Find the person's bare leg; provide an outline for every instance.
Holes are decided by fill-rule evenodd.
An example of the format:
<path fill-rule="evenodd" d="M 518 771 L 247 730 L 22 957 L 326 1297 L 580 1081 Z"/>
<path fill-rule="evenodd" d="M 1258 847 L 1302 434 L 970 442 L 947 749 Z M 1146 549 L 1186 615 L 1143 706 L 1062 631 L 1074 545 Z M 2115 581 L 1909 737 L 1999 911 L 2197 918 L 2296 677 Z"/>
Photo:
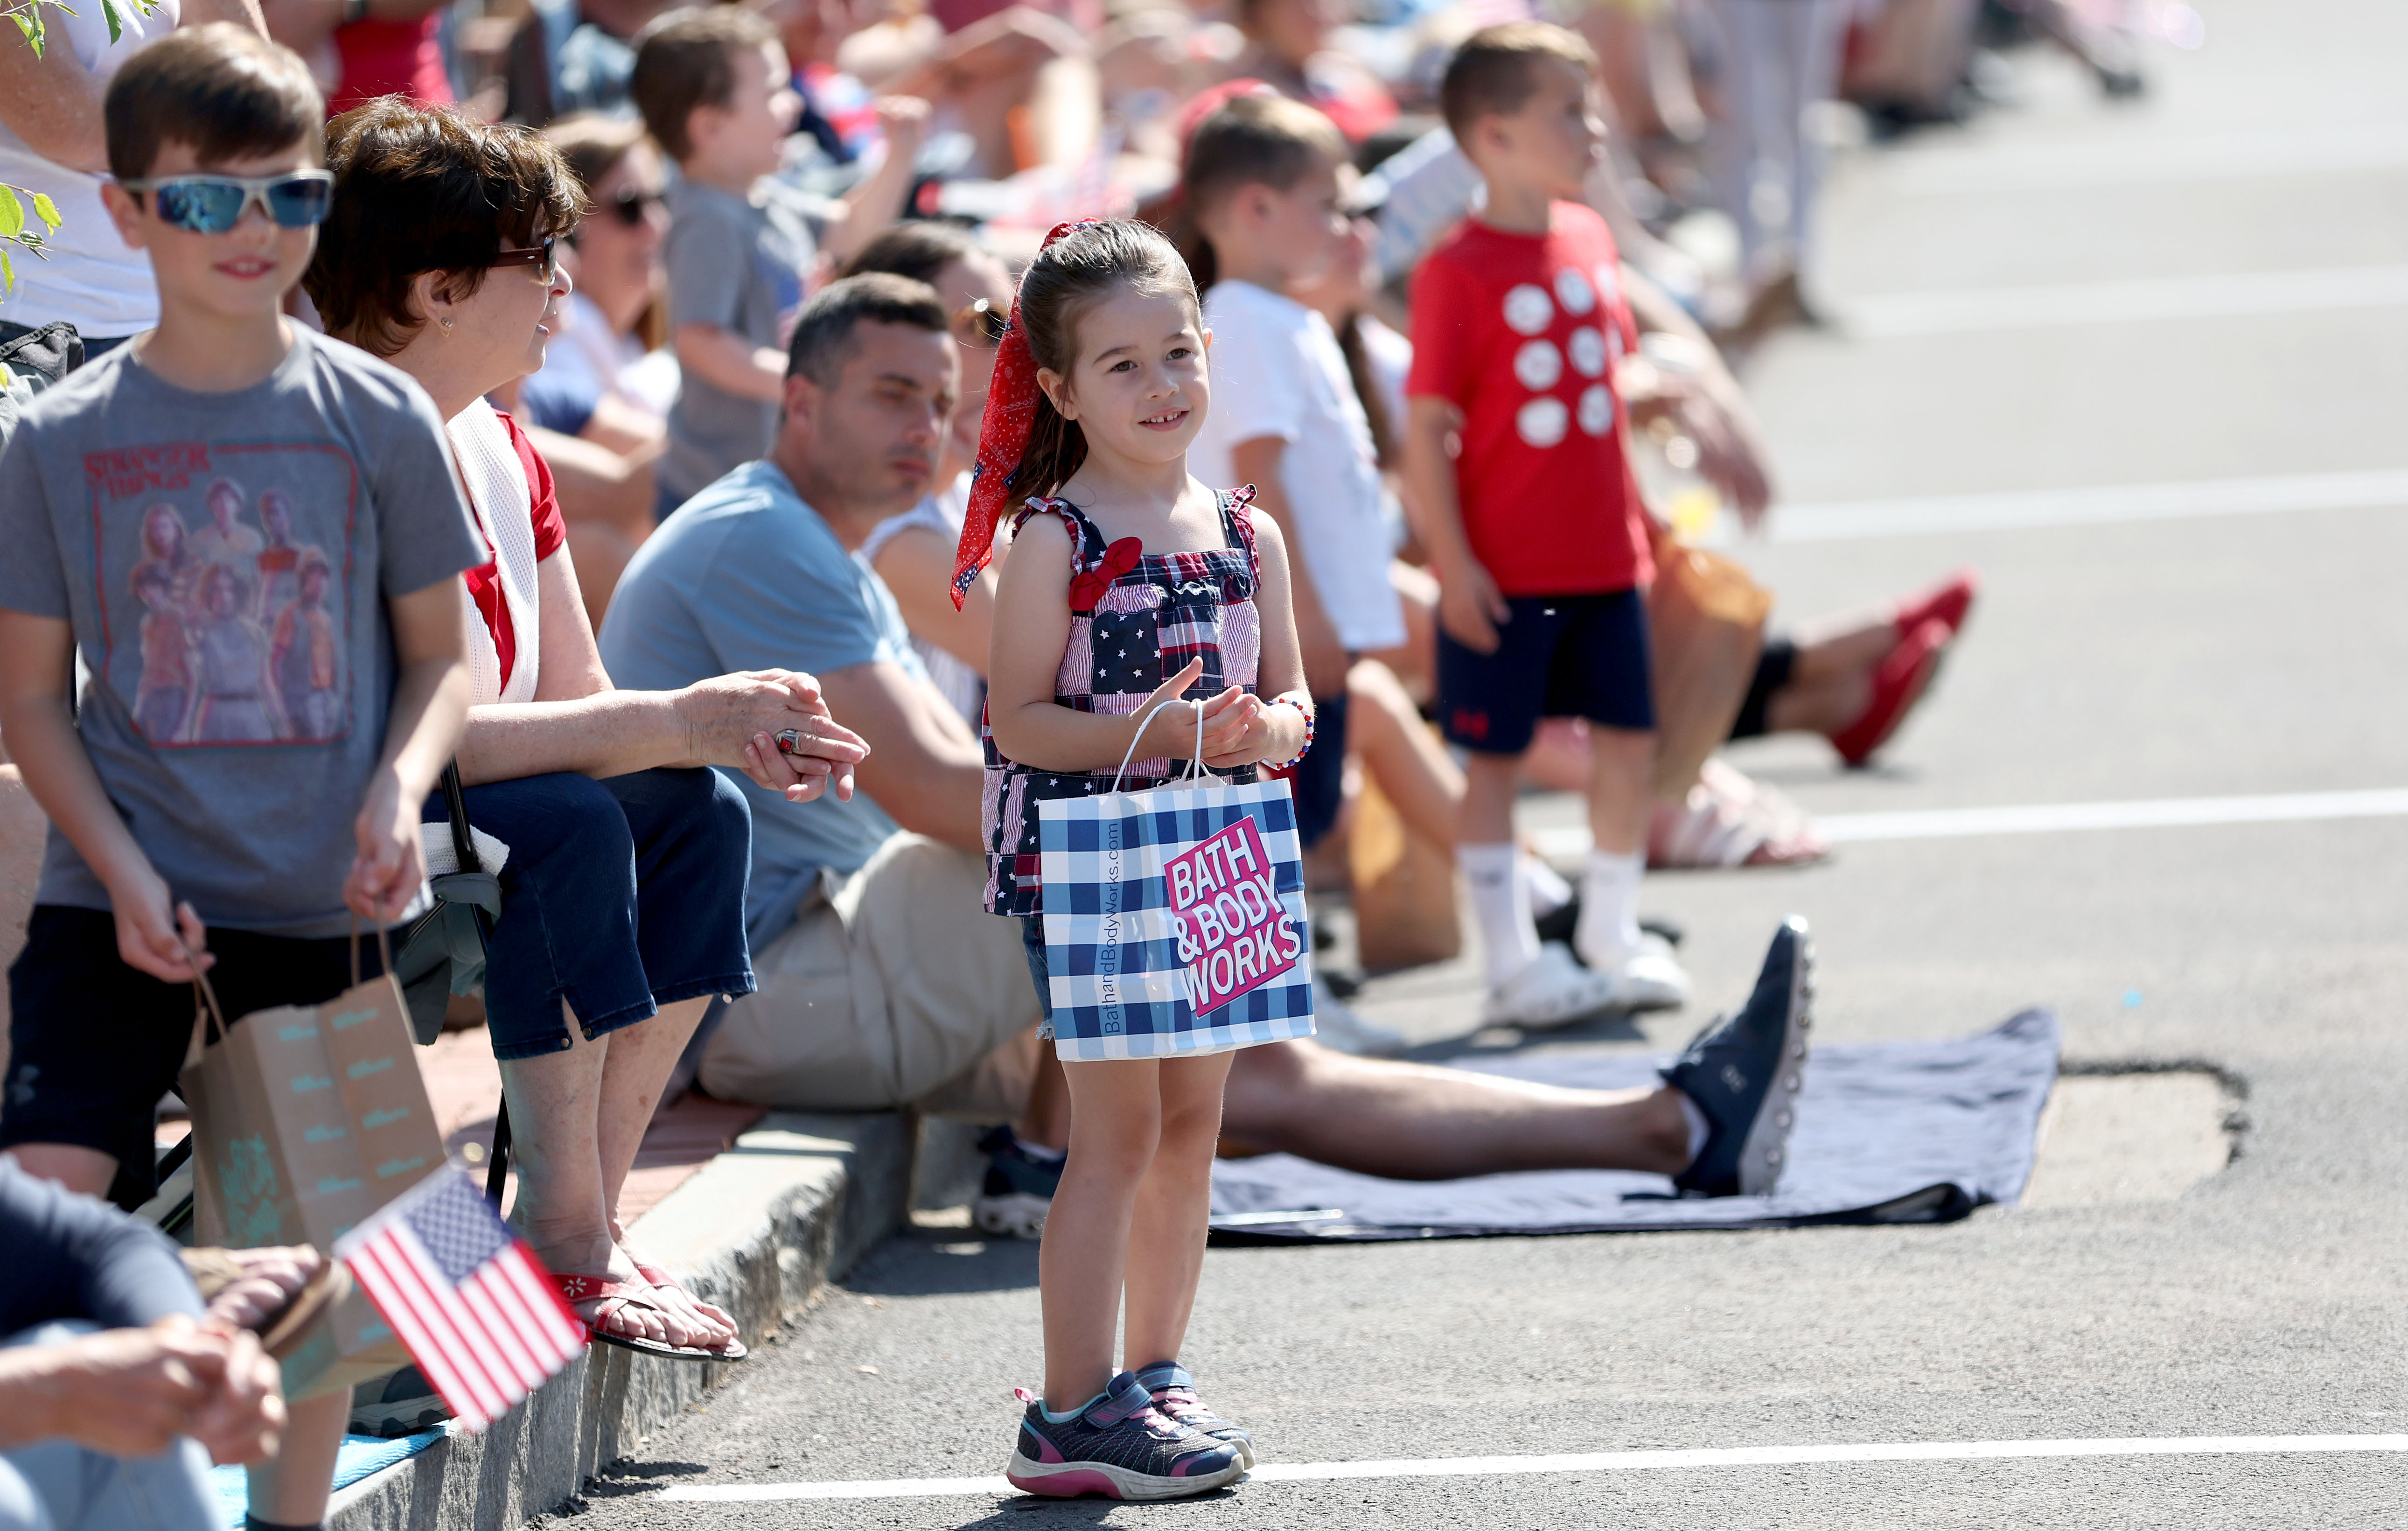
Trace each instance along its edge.
<path fill-rule="evenodd" d="M 1792 637 L 1798 651 L 1790 680 L 1769 699 L 1766 715 L 1767 733 L 1799 731 L 1830 733 L 1852 723 L 1870 702 L 1873 671 L 1900 638 L 1893 611 L 1876 608 L 1823 619 L 1800 626 Z"/>
<path fill-rule="evenodd" d="M 250 1514 L 274 1524 L 313 1526 L 322 1523 L 332 1490 L 332 1473 L 346 1433 L 351 1400 L 349 1390 L 339 1390 L 288 1406 L 289 1415 L 278 1456 L 247 1469 Z"/>
<path fill-rule="evenodd" d="M 7 1151 L 23 1172 L 37 1179 L 53 1181 L 79 1194 L 106 1197 L 115 1178 L 118 1162 L 114 1155 L 78 1145 L 40 1143 L 18 1144 Z"/>
<path fill-rule="evenodd" d="M 659 1095 L 712 996 L 704 995 L 663 1006 L 652 1019 L 609 1033 L 600 1082 L 596 1139 L 607 1225 L 614 1244 L 633 1263 L 637 1256 L 619 1213 L 619 1198 L 645 1134 L 660 1106 Z M 732 1316 L 715 1305 L 698 1303 L 676 1288 L 659 1289 L 656 1299 L 667 1312 L 670 1341 L 680 1345 L 722 1346 L 738 1335 Z"/>
<path fill-rule="evenodd" d="M 512 1150 L 518 1167 L 519 1188 L 509 1217 L 548 1268 L 555 1273 L 602 1275 L 624 1281 L 637 1278 L 633 1266 L 615 1247 L 610 1229 L 597 1135 L 604 1073 L 613 1036 L 589 1040 L 564 1003 L 570 1048 L 536 1057 L 500 1061 L 499 1068 L 512 1120 Z M 669 1334 L 661 1315 L 631 1303 L 617 1307 L 607 1323 L 614 1333 L 665 1341 Z"/>
<path fill-rule="evenodd" d="M 1160 1066 L 1160 1131 L 1152 1166 L 1136 1198 L 1125 1276 L 1126 1308 L 1124 1367 L 1130 1370 L 1179 1358 L 1197 1290 L 1210 1217 L 1211 1166 L 1220 1127 L 1224 1086 L 1234 1054 L 1165 1060 Z"/>
<path fill-rule="evenodd" d="M 1066 1077 L 1055 1047 L 1050 1042 L 1039 1042 L 1038 1062 L 1026 1105 L 1012 1130 L 1021 1142 L 1060 1152 L 1069 1145 L 1072 1118 L 1071 1102 Z"/>
<path fill-rule="evenodd" d="M 1452 852 L 1457 835 L 1457 810 L 1465 791 L 1464 777 L 1435 733 L 1424 722 L 1394 673 L 1379 661 L 1365 659 L 1349 670 L 1348 743 L 1404 823 L 1422 837 Z"/>
<path fill-rule="evenodd" d="M 1302 1040 L 1248 1048 L 1238 1053 L 1226 1084 L 1223 1120 L 1229 1138 L 1264 1152 L 1283 1152 L 1337 1167 L 1398 1180 L 1441 1180 L 1520 1170 L 1594 1168 L 1674 1174 L 1688 1163 L 1688 1125 L 1676 1091 L 1667 1088 L 1606 1092 L 1568 1089 L 1412 1063 L 1353 1057 Z"/>
<path fill-rule="evenodd" d="M 1388 667 L 1418 707 L 1434 697 L 1438 582 L 1426 569 L 1397 560 L 1390 564 L 1390 582 L 1398 596 L 1406 632 L 1405 643 L 1395 649 L 1367 651 L 1362 657 L 1378 660 Z"/>
<path fill-rule="evenodd" d="M 1067 1064 L 1063 1066 L 1075 1114 L 1068 1154 L 1046 1222 L 1039 1258 L 1045 1360 L 1044 1407 L 1057 1413 L 1082 1405 L 1104 1391 L 1113 1373 L 1113 1348 L 1136 1202 L 1153 1164 L 1161 1125 L 1160 1064 L 1152 1059 Z"/>

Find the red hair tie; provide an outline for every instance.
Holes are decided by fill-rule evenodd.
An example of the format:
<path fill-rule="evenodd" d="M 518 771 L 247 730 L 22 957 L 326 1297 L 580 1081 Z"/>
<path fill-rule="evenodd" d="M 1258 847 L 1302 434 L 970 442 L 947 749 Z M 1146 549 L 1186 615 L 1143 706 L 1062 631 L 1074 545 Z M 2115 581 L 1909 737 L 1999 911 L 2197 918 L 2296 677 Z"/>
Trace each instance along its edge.
<path fill-rule="evenodd" d="M 963 607 L 967 593 L 991 558 L 998 522 L 1029 438 L 1041 393 L 1023 322 L 1016 291 L 1005 335 L 998 345 L 992 382 L 982 414 L 970 497 L 968 501 L 952 583 L 952 598 L 957 609 Z M 1054 225 L 1043 244 L 1046 249 L 1071 233 L 1097 223 L 1098 220 L 1084 220 Z"/>

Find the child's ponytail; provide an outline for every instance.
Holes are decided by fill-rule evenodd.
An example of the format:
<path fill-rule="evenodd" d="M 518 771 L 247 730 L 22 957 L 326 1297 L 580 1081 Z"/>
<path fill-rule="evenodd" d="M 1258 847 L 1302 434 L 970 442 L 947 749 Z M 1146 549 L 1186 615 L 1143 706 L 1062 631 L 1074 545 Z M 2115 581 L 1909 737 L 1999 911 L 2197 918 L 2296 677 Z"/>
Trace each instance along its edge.
<path fill-rule="evenodd" d="M 956 560 L 953 592 L 956 607 L 991 556 L 996 526 L 1009 502 L 1054 493 L 1076 472 L 1087 454 L 1083 433 L 1053 406 L 1037 380 L 1041 369 L 1068 378 L 1077 358 L 1076 321 L 1081 311 L 1095 300 L 1125 288 L 1150 294 L 1168 292 L 1197 302 L 1195 286 L 1178 252 L 1157 229 L 1139 222 L 1090 221 L 1056 226 L 1022 279 L 1007 332 L 999 347 L 982 426 L 972 490 Z"/>

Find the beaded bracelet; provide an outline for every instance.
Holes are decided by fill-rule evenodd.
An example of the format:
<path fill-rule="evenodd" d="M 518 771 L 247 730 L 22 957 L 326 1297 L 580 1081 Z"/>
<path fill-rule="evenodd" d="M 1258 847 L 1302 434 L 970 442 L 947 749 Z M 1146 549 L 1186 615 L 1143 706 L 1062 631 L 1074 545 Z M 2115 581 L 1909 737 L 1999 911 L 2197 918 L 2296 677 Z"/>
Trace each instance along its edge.
<path fill-rule="evenodd" d="M 1315 724 L 1315 713 L 1288 697 L 1283 696 L 1273 700 L 1268 706 L 1287 706 L 1297 710 L 1304 722 L 1305 733 L 1303 742 L 1293 757 L 1279 763 L 1261 762 L 1262 768 L 1275 771 L 1290 769 L 1297 765 L 1310 753 L 1313 743 Z"/>

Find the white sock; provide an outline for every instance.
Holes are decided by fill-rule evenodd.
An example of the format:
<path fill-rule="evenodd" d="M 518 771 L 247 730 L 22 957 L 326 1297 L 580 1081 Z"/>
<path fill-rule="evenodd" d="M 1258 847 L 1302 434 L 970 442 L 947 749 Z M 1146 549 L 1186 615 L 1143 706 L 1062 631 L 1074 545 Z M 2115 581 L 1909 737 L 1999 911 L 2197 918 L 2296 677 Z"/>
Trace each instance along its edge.
<path fill-rule="evenodd" d="M 1527 880 L 1517 873 L 1518 847 L 1510 843 L 1457 846 L 1457 862 L 1466 880 L 1485 949 L 1488 983 L 1493 987 L 1503 984 L 1540 955 Z"/>
<path fill-rule="evenodd" d="M 1637 923 L 1638 893 L 1645 864 L 1644 852 L 1618 854 L 1592 849 L 1588 856 L 1582 887 L 1582 906 L 1575 932 L 1575 950 L 1590 966 L 1605 972 L 1615 968 L 1639 950 L 1641 937 Z"/>
<path fill-rule="evenodd" d="M 1525 853 L 1518 859 L 1522 874 L 1528 883 L 1531 907 L 1535 917 L 1543 918 L 1569 904 L 1573 896 L 1573 889 L 1549 864 L 1537 856 Z"/>
<path fill-rule="evenodd" d="M 1698 1106 L 1685 1092 L 1675 1090 L 1688 1127 L 1688 1155 L 1690 1162 L 1694 1163 L 1701 1152 L 1710 1135 L 1711 1123 Z"/>

